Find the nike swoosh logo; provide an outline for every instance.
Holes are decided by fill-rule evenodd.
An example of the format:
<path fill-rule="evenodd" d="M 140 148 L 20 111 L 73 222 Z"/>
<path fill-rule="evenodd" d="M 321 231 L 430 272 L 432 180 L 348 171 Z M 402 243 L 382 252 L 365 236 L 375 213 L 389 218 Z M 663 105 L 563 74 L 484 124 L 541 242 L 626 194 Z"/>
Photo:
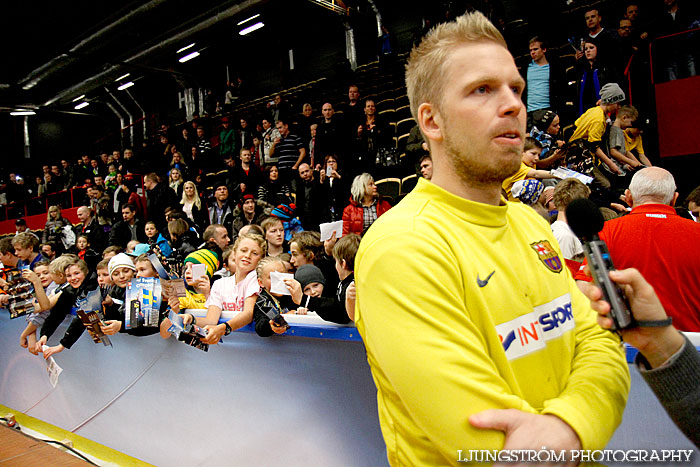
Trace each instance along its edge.
<path fill-rule="evenodd" d="M 482 280 L 480 279 L 478 273 L 477 276 L 477 284 L 482 288 L 486 286 L 491 278 L 495 272 L 495 270 L 487 276 L 486 279 Z"/>

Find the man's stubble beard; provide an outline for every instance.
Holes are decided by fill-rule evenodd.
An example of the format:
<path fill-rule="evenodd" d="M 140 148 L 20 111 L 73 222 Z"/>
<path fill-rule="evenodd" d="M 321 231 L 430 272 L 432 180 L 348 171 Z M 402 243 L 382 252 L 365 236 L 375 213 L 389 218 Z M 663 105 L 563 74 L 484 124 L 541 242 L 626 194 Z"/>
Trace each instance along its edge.
<path fill-rule="evenodd" d="M 485 152 L 480 154 L 478 150 L 471 147 L 465 147 L 453 139 L 450 131 L 446 131 L 444 137 L 445 150 L 450 164 L 460 179 L 470 186 L 477 187 L 488 187 L 496 185 L 500 187 L 505 179 L 516 173 L 520 167 L 521 161 L 521 149 L 515 148 L 506 152 L 513 152 L 513 157 L 504 159 L 503 163 L 492 163 L 492 156 Z"/>

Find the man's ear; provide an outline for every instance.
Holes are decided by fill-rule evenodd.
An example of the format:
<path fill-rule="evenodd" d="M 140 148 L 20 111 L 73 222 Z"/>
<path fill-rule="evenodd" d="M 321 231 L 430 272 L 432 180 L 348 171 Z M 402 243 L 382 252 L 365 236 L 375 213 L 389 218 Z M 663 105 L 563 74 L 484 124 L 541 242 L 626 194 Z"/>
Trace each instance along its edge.
<path fill-rule="evenodd" d="M 349 270 L 348 266 L 347 268 L 347 264 L 346 260 L 342 259 L 340 263 L 342 268 L 346 270 Z"/>
<path fill-rule="evenodd" d="M 441 141 L 443 137 L 442 134 L 442 126 L 443 124 L 442 119 L 435 106 L 429 103 L 422 103 L 419 107 L 417 112 L 418 122 L 423 133 L 428 140 L 436 140 Z"/>
<path fill-rule="evenodd" d="M 671 207 L 674 207 L 679 196 L 679 193 L 677 192 L 675 192 L 671 201 L 670 204 Z"/>
<path fill-rule="evenodd" d="M 629 205 L 628 206 L 632 207 L 634 201 L 630 190 L 628 189 L 626 189 L 624 193 L 625 202 Z"/>

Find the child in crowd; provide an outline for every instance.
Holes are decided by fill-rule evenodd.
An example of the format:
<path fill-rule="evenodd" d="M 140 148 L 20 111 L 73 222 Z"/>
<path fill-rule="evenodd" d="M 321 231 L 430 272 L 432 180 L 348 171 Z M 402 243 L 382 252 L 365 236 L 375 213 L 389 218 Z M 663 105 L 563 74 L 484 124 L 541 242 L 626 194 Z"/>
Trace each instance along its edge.
<path fill-rule="evenodd" d="M 102 259 L 108 261 L 113 257 L 123 251 L 121 247 L 114 245 L 108 247 L 104 249 L 102 256 Z"/>
<path fill-rule="evenodd" d="M 111 280 L 108 269 L 109 259 L 104 259 L 98 263 L 96 267 L 98 285 L 104 290 L 105 290 L 113 285 L 113 283 Z"/>
<path fill-rule="evenodd" d="M 172 253 L 172 248 L 168 242 L 158 230 L 154 222 L 149 220 L 145 225 L 145 233 L 148 239 L 148 245 L 157 245 L 164 256 L 169 257 Z"/>
<path fill-rule="evenodd" d="M 201 341 L 210 344 L 216 344 L 222 336 L 227 335 L 233 330 L 244 326 L 252 322 L 255 303 L 260 289 L 255 270 L 260 260 L 266 254 L 266 242 L 261 236 L 250 233 L 238 236 L 233 247 L 233 254 L 227 259 L 230 269 L 235 265 L 235 273 L 232 277 L 223 278 L 213 284 L 207 304 L 207 314 L 205 318 L 196 318 L 191 314 L 185 314 L 183 318 L 184 325 L 192 322 L 207 329 L 209 335 Z M 224 324 L 217 324 L 221 315 L 222 311 L 234 312 L 237 314 Z"/>
<path fill-rule="evenodd" d="M 325 297 L 314 297 L 304 298 L 301 284 L 296 280 L 290 280 L 286 281 L 291 292 L 294 303 L 299 304 L 306 303 L 308 310 L 315 312 L 324 320 L 347 325 L 354 317 L 354 309 L 348 313 L 346 305 L 346 291 L 354 279 L 354 261 L 360 241 L 360 236 L 356 234 L 349 234 L 342 237 L 335 245 L 333 249 L 333 256 L 335 260 L 335 266 L 340 283 L 335 296 L 331 298 Z"/>
<path fill-rule="evenodd" d="M 278 256 L 288 250 L 284 236 L 285 236 L 284 227 L 282 222 L 279 218 L 270 216 L 261 222 L 261 226 L 264 232 L 264 236 L 267 242 L 267 256 Z"/>
<path fill-rule="evenodd" d="M 205 274 L 199 277 L 194 277 L 192 269 L 194 263 L 186 263 L 183 276 L 186 287 L 186 297 L 170 297 L 168 301 L 169 306 L 174 312 L 179 314 L 181 310 L 206 308 L 206 302 L 209 297 L 211 289 L 210 281 L 209 277 Z M 169 318 L 165 317 L 161 326 L 160 336 L 167 339 L 171 336 L 168 330 L 172 323 Z"/>
<path fill-rule="evenodd" d="M 650 167 L 653 165 L 645 154 L 643 146 L 642 135 L 642 131 L 638 124 L 634 124 L 633 126 L 625 130 L 624 133 L 626 144 L 626 150 L 630 152 L 638 158 L 645 166 Z"/>
<path fill-rule="evenodd" d="M 51 273 L 50 263 L 47 261 L 38 261 L 35 265 L 32 273 L 22 274 L 33 284 L 38 280 L 46 295 L 51 296 L 56 288 L 61 284 L 65 282 L 62 272 Z M 36 354 L 36 331 L 43 323 L 51 310 L 42 310 L 37 301 L 34 301 L 35 311 L 26 316 L 27 325 L 20 336 L 20 346 L 28 349 L 31 353 Z M 59 262 L 60 258 L 57 258 L 54 263 Z M 54 276 L 58 282 L 53 281 Z"/>
<path fill-rule="evenodd" d="M 600 88 L 600 99 L 595 107 L 586 110 L 575 122 L 576 127 L 569 141 L 585 140 L 587 145 L 594 154 L 605 166 L 607 171 L 615 175 L 621 174 L 619 169 L 602 147 L 602 140 L 605 133 L 608 118 L 614 118 L 619 109 L 620 103 L 625 100 L 625 94 L 617 83 L 609 83 Z M 591 175 L 605 188 L 610 188 L 610 180 L 596 167 L 592 169 Z"/>
<path fill-rule="evenodd" d="M 266 337 L 276 334 L 281 334 L 285 332 L 288 326 L 279 326 L 272 321 L 265 312 L 271 309 L 283 314 L 296 307 L 290 295 L 283 295 L 271 292 L 271 282 L 270 275 L 272 271 L 283 273 L 287 272 L 284 263 L 277 257 L 268 256 L 262 259 L 259 263 L 256 271 L 259 285 L 261 289 L 256 301 L 254 311 L 255 329 L 257 334 L 262 337 Z"/>
<path fill-rule="evenodd" d="M 223 267 L 214 273 L 212 277 L 212 284 L 216 281 L 222 278 L 229 277 L 235 274 L 235 262 L 229 262 L 234 252 L 233 245 L 228 245 L 224 250 L 222 254 L 222 261 Z"/>
<path fill-rule="evenodd" d="M 539 155 L 542 149 L 542 144 L 533 138 L 527 137 L 525 141 L 521 159 L 521 168 L 513 175 L 503 181 L 502 188 L 506 194 L 509 201 L 520 201 L 513 196 L 511 190 L 515 182 L 526 179 L 550 179 L 554 177 L 547 171 L 535 169 L 536 164 L 539 160 Z"/>
<path fill-rule="evenodd" d="M 295 279 L 299 282 L 304 294 L 311 297 L 322 297 L 326 280 L 323 274 L 319 268 L 313 265 L 308 264 L 299 267 L 295 273 Z"/>
<path fill-rule="evenodd" d="M 15 254 L 19 259 L 17 263 L 17 269 L 21 270 L 27 268 L 32 270 L 35 264 L 45 259 L 36 251 L 40 242 L 36 235 L 26 232 L 21 232 L 13 237 L 11 241 L 15 251 Z"/>
<path fill-rule="evenodd" d="M 638 117 L 638 111 L 632 106 L 624 105 L 618 110 L 617 117 L 610 128 L 608 146 L 611 156 L 623 175 L 627 175 L 627 172 L 633 171 L 645 167 L 631 152 L 627 151 L 624 130 L 631 128 Z M 629 182 L 624 182 L 624 187 L 628 186 Z"/>
<path fill-rule="evenodd" d="M 117 168 L 115 164 L 110 164 L 108 167 L 108 175 L 105 177 L 104 182 L 106 187 L 111 190 L 115 190 L 118 186 L 117 179 Z"/>
<path fill-rule="evenodd" d="M 136 247 L 136 246 L 140 244 L 141 243 L 137 240 L 132 240 L 127 243 L 125 250 L 125 254 L 133 254 Z"/>
<path fill-rule="evenodd" d="M 135 336 L 145 336 L 154 334 L 159 332 L 159 327 L 153 327 L 143 326 L 130 329 L 126 329 L 124 325 L 126 310 L 125 300 L 127 287 L 138 271 L 138 277 L 158 277 L 157 273 L 145 254 L 139 256 L 136 260 L 136 264 L 132 261 L 131 257 L 124 253 L 120 253 L 112 258 L 108 265 L 111 279 L 114 283 L 109 305 L 105 307 L 105 323 L 102 327 L 102 331 L 107 335 L 112 335 L 120 332 Z M 159 326 L 162 325 L 163 319 L 168 306 L 167 298 L 163 294 L 160 311 Z"/>
<path fill-rule="evenodd" d="M 90 248 L 90 244 L 87 235 L 79 234 L 76 240 L 76 244 L 77 254 L 78 258 L 84 260 L 87 264 L 89 270 L 93 271 L 96 265 L 100 260 L 97 252 Z"/>
<path fill-rule="evenodd" d="M 563 164 L 564 160 L 564 153 L 559 149 L 565 143 L 557 138 L 560 130 L 560 118 L 554 111 L 546 109 L 541 109 L 533 112 L 533 126 L 530 132 L 530 136 L 542 144 L 542 150 L 539 156 L 539 160 L 535 166 L 539 169 L 549 169 L 557 167 Z"/>
<path fill-rule="evenodd" d="M 81 320 L 76 317 L 72 321 L 59 344 L 43 350 L 43 346 L 72 309 L 90 292 L 97 288 L 97 283 L 93 275 L 91 276 L 86 262 L 81 259 L 76 259 L 65 268 L 64 275 L 69 286 L 61 289 L 59 293 L 53 294 L 50 300 L 44 296 L 43 301 L 41 295 L 37 292 L 37 299 L 43 309 L 50 309 L 50 313 L 46 318 L 40 332 L 41 336 L 35 347 L 37 352 L 42 352 L 45 359 L 66 349 L 70 349 L 86 329 Z M 43 295 L 43 288 L 40 289 Z"/>
<path fill-rule="evenodd" d="M 334 262 L 332 256 L 332 249 L 335 244 L 335 237 L 325 242 L 320 242 L 320 232 L 304 231 L 294 235 L 290 244 L 291 262 L 294 267 L 298 268 L 306 264 L 312 264 L 318 267 L 322 272 L 327 281 L 324 296 L 329 297 L 333 297 L 338 284 L 337 275 L 334 268 Z"/>
<path fill-rule="evenodd" d="M 303 231 L 303 228 L 300 221 L 295 216 L 296 205 L 292 203 L 288 204 L 280 204 L 271 211 L 271 215 L 278 218 L 282 221 L 285 233 L 285 240 L 289 242 L 294 234 Z"/>

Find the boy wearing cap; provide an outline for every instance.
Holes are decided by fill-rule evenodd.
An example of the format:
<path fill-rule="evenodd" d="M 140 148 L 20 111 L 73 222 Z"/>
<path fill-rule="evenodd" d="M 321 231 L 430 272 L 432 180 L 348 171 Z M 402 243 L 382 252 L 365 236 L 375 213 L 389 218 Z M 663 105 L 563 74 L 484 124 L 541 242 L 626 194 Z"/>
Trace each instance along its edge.
<path fill-rule="evenodd" d="M 233 237 L 237 237 L 241 229 L 245 226 L 255 224 L 259 225 L 265 218 L 269 216 L 273 209 L 273 206 L 262 200 L 256 200 L 253 194 L 248 193 L 243 195 L 233 212 L 233 216 L 232 227 Z"/>
<path fill-rule="evenodd" d="M 603 150 L 601 146 L 602 139 L 605 133 L 607 123 L 607 119 L 616 116 L 619 109 L 619 103 L 625 100 L 625 94 L 617 83 L 608 83 L 600 89 L 600 99 L 597 106 L 589 109 L 580 116 L 575 122 L 576 129 L 568 142 L 572 142 L 581 139 L 587 140 L 589 144 L 595 147 L 594 153 L 607 167 L 609 171 L 616 175 L 622 175 L 621 170 Z M 594 169 L 594 174 L 599 181 L 601 181 L 599 177 L 604 176 L 596 169 Z"/>
<path fill-rule="evenodd" d="M 560 130 L 560 118 L 556 112 L 547 109 L 535 110 L 532 115 L 533 121 L 533 125 L 530 131 L 530 136 L 540 142 L 543 148 L 540 154 L 540 159 L 537 163 L 537 168 L 542 169 L 549 169 L 561 165 L 557 162 L 564 160 L 564 155 L 559 148 L 565 143 L 557 137 Z"/>
<path fill-rule="evenodd" d="M 299 220 L 295 216 L 296 205 L 292 203 L 290 204 L 280 204 L 271 211 L 270 215 L 279 218 L 282 222 L 285 234 L 284 235 L 284 240 L 289 242 L 294 234 L 304 230 Z"/>

